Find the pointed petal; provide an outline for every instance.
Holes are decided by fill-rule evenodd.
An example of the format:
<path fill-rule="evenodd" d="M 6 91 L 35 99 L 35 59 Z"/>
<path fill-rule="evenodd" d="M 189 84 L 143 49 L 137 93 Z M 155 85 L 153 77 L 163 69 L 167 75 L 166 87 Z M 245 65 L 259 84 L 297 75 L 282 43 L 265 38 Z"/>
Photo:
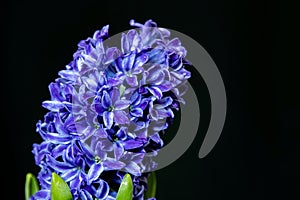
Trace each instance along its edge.
<path fill-rule="evenodd" d="M 141 47 L 140 41 L 141 43 L 141 39 L 138 34 L 136 30 L 135 29 L 131 29 L 133 30 L 128 31 L 127 35 L 126 39 L 127 37 L 127 41 L 129 44 L 129 49 L 128 47 L 127 51 L 131 52 L 129 51 L 133 51 L 136 50 L 140 45 Z"/>
<path fill-rule="evenodd" d="M 161 109 L 166 107 L 172 104 L 173 100 L 171 97 L 164 97 L 166 98 L 162 98 L 162 99 L 158 101 L 158 104 L 156 104 L 156 109 Z"/>
<path fill-rule="evenodd" d="M 142 117 L 143 115 L 143 110 L 142 109 L 137 107 L 137 108 L 132 109 L 130 112 L 130 114 L 134 117 Z"/>
<path fill-rule="evenodd" d="M 132 101 L 126 100 L 118 100 L 115 104 L 115 109 L 118 110 L 122 110 L 128 108 L 131 102 Z"/>
<path fill-rule="evenodd" d="M 100 147 L 99 151 L 102 151 L 100 150 L 105 151 L 112 151 L 113 149 L 113 143 L 107 139 L 106 140 L 102 140 L 100 146 L 98 147 Z"/>
<path fill-rule="evenodd" d="M 112 90 L 111 99 L 112 103 L 116 102 L 117 101 L 120 99 L 120 93 L 119 89 L 115 88 Z"/>
<path fill-rule="evenodd" d="M 135 163 L 131 161 L 132 162 L 129 162 L 125 168 L 126 171 L 136 176 L 140 176 L 141 174 L 140 167 Z"/>
<path fill-rule="evenodd" d="M 35 193 L 34 196 L 34 200 L 41 200 L 50 199 L 50 190 L 43 189 L 45 190 L 41 190 Z"/>
<path fill-rule="evenodd" d="M 127 116 L 126 112 L 118 110 L 116 110 L 112 113 L 114 113 L 114 119 L 117 124 L 128 124 L 129 122 L 129 120 Z"/>
<path fill-rule="evenodd" d="M 79 76 L 77 73 L 72 70 L 63 70 L 59 71 L 58 75 L 65 79 L 73 81 L 77 81 L 76 80 Z"/>
<path fill-rule="evenodd" d="M 105 111 L 103 114 L 103 118 L 104 124 L 106 127 L 106 128 L 110 129 L 112 126 L 114 117 L 114 113 L 112 112 Z"/>
<path fill-rule="evenodd" d="M 156 85 L 160 85 L 163 81 L 165 77 L 165 76 L 164 72 L 160 69 L 156 67 L 156 68 L 153 69 L 149 71 L 149 73 L 146 80 L 146 83 L 152 83 Z"/>
<path fill-rule="evenodd" d="M 96 130 L 94 134 L 96 136 L 100 138 L 106 138 L 107 137 L 107 133 L 106 132 L 103 128 L 100 128 Z"/>
<path fill-rule="evenodd" d="M 109 25 L 104 26 L 101 30 L 98 30 L 94 33 L 93 38 L 95 40 L 102 40 L 106 38 L 107 36 L 108 38 L 108 35 Z"/>
<path fill-rule="evenodd" d="M 122 66 L 125 72 L 127 72 L 131 70 L 133 66 L 135 59 L 136 54 L 135 52 L 131 52 L 128 56 L 124 57 L 122 61 Z"/>
<path fill-rule="evenodd" d="M 80 190 L 80 199 L 83 200 L 93 200 L 93 196 L 87 191 L 83 189 L 84 190 Z"/>
<path fill-rule="evenodd" d="M 119 140 L 123 140 L 126 139 L 127 135 L 128 132 L 127 127 L 122 127 L 117 131 L 116 136 Z"/>
<path fill-rule="evenodd" d="M 71 136 L 66 134 L 52 133 L 49 132 L 44 136 L 53 143 L 56 144 L 67 144 L 71 142 L 72 141 L 72 137 Z"/>
<path fill-rule="evenodd" d="M 61 101 L 62 100 L 62 96 L 60 94 L 60 88 L 58 84 L 56 83 L 50 83 L 50 85 L 48 86 L 51 96 L 51 100 Z"/>
<path fill-rule="evenodd" d="M 114 143 L 113 148 L 114 146 L 114 153 L 116 160 L 119 160 L 122 156 L 124 152 L 124 149 L 122 145 L 117 142 L 118 143 Z"/>
<path fill-rule="evenodd" d="M 61 108 L 64 108 L 64 104 L 62 102 L 58 101 L 50 101 L 46 100 L 48 101 L 44 101 L 42 104 L 43 107 L 49 110 L 54 112 L 58 112 Z"/>
<path fill-rule="evenodd" d="M 76 190 L 77 188 L 78 190 L 83 180 L 81 177 L 82 175 L 81 176 L 82 172 L 81 174 L 77 175 L 78 176 L 71 181 L 70 182 L 70 188 L 71 188 Z"/>
<path fill-rule="evenodd" d="M 161 90 L 157 87 L 152 87 L 154 86 L 150 87 L 147 87 L 148 91 L 153 94 L 156 99 L 161 99 L 162 95 L 162 94 Z"/>
<path fill-rule="evenodd" d="M 142 140 L 138 140 L 130 139 L 132 140 L 128 140 L 124 142 L 123 141 L 123 145 L 125 150 L 129 150 L 137 148 L 142 147 L 144 143 Z"/>
<path fill-rule="evenodd" d="M 111 106 L 112 104 L 111 98 L 107 92 L 105 91 L 104 90 L 103 95 L 101 101 L 102 99 L 102 104 L 104 108 L 107 108 Z"/>
<path fill-rule="evenodd" d="M 56 158 L 60 156 L 64 153 L 66 148 L 67 148 L 68 145 L 57 145 L 52 151 L 52 153 L 51 151 L 53 157 Z M 41 153 L 42 151 L 46 151 L 44 150 L 41 151 L 41 149 L 39 153 Z"/>
<path fill-rule="evenodd" d="M 126 79 L 127 84 L 131 86 L 131 87 L 135 87 L 138 86 L 137 76 L 135 75 L 130 76 L 132 77 L 127 76 Z"/>
<path fill-rule="evenodd" d="M 137 107 L 143 109 L 141 110 L 145 110 L 149 103 L 149 101 L 152 101 L 148 98 L 143 98 L 140 103 Z"/>
<path fill-rule="evenodd" d="M 94 163 L 90 168 L 87 175 L 87 184 L 89 185 L 98 178 L 103 171 L 104 169 L 103 165 L 100 163 Z"/>
<path fill-rule="evenodd" d="M 79 170 L 76 168 L 74 168 L 69 170 L 65 173 L 61 174 L 61 178 L 63 178 L 65 182 L 68 182 L 72 180 L 77 177 Z"/>
<path fill-rule="evenodd" d="M 123 53 L 125 53 L 129 52 L 129 43 L 127 39 L 127 35 L 124 33 L 122 33 L 121 42 L 121 48 Z"/>
<path fill-rule="evenodd" d="M 81 78 L 83 82 L 88 89 L 92 91 L 96 91 L 97 89 L 98 84 L 97 83 L 94 79 L 87 77 L 83 77 Z"/>
<path fill-rule="evenodd" d="M 153 134 L 155 135 L 150 136 L 150 139 L 156 143 L 161 145 L 159 146 L 163 146 L 163 142 L 158 133 Z"/>
<path fill-rule="evenodd" d="M 116 159 L 108 158 L 104 161 L 104 165 L 107 170 L 119 170 L 126 166 L 126 164 L 120 161 L 114 160 Z"/>
<path fill-rule="evenodd" d="M 96 191 L 95 197 L 99 200 L 106 199 L 107 195 L 108 197 L 109 190 L 109 186 L 106 181 L 101 180 L 100 183 L 100 184 Z"/>
<path fill-rule="evenodd" d="M 114 47 L 110 47 L 112 48 L 108 48 L 106 51 L 106 55 L 104 60 L 104 64 L 107 64 L 113 62 L 116 58 L 120 56 L 120 52 L 118 48 Z"/>
<path fill-rule="evenodd" d="M 132 156 L 131 161 L 132 161 L 136 163 L 141 163 L 143 160 L 146 154 L 144 153 L 135 153 L 133 157 Z"/>
<path fill-rule="evenodd" d="M 173 88 L 173 84 L 169 81 L 164 80 L 161 84 L 157 86 L 162 92 L 165 92 L 171 90 Z"/>
<path fill-rule="evenodd" d="M 47 161 L 48 165 L 56 171 L 61 172 L 65 172 L 73 168 L 73 166 L 64 162 L 61 162 L 57 161 L 52 157 L 47 155 Z"/>
<path fill-rule="evenodd" d="M 138 105 L 140 103 L 141 99 L 141 95 L 136 91 L 130 96 L 130 100 L 132 103 L 132 105 Z"/>
<path fill-rule="evenodd" d="M 98 113 L 96 114 L 102 115 L 104 115 L 102 114 L 106 111 L 106 107 L 105 109 L 101 103 L 95 103 L 94 105 L 95 111 Z"/>
<path fill-rule="evenodd" d="M 171 47 L 176 47 L 181 46 L 181 41 L 177 38 L 173 38 L 172 40 L 168 42 L 168 46 Z"/>
<path fill-rule="evenodd" d="M 134 67 L 135 69 L 138 68 L 142 67 L 148 60 L 148 57 L 146 53 L 139 53 L 135 60 Z"/>

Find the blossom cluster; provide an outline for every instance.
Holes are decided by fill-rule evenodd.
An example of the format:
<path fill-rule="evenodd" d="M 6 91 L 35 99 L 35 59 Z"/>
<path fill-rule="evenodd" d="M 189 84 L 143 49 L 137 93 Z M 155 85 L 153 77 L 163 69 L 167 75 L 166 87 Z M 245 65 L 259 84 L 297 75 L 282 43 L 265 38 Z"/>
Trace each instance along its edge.
<path fill-rule="evenodd" d="M 156 23 L 149 19 L 145 24 L 140 24 L 131 20 L 130 24 L 135 28 L 121 35 L 121 47 L 111 47 L 107 45 L 108 37 L 108 25 L 95 32 L 93 37 L 79 42 L 78 49 L 73 56 L 73 60 L 67 65 L 65 70 L 61 70 L 57 79 L 49 85 L 51 99 L 43 102 L 42 106 L 49 110 L 42 121 L 37 122 L 37 130 L 44 141 L 39 144 L 34 144 L 33 148 L 36 164 L 41 168 L 38 177 L 42 189 L 30 198 L 35 200 L 42 199 L 50 199 L 51 177 L 52 172 L 58 173 L 69 186 L 74 199 L 103 199 L 112 200 L 116 198 L 116 193 L 123 177 L 128 172 L 132 177 L 134 186 L 133 199 L 138 200 L 144 199 L 144 193 L 147 189 L 147 172 L 155 169 L 156 164 L 148 161 L 164 146 L 161 136 L 170 125 L 176 113 L 180 108 L 180 104 L 184 102 L 183 95 L 186 89 L 185 84 L 191 73 L 184 68 L 190 65 L 185 58 L 187 52 L 178 38 L 170 39 L 170 32 L 166 29 L 157 27 Z"/>

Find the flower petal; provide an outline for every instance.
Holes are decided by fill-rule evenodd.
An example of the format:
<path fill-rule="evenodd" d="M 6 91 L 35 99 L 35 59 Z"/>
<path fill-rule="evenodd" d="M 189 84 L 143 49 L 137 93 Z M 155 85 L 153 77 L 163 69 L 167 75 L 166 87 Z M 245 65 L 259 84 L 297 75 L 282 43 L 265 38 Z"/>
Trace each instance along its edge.
<path fill-rule="evenodd" d="M 166 107 L 172 104 L 173 100 L 171 97 L 164 97 L 166 98 L 162 98 L 161 101 L 160 99 L 156 105 L 155 103 L 156 109 L 161 109 Z"/>
<path fill-rule="evenodd" d="M 129 150 L 137 148 L 142 147 L 144 143 L 142 140 L 138 140 L 130 139 L 132 140 L 128 140 L 124 142 L 123 141 L 123 145 L 125 150 Z"/>
<path fill-rule="evenodd" d="M 112 90 L 111 97 L 111 99 L 112 103 L 113 103 L 119 100 L 120 98 L 120 93 L 119 89 L 115 88 Z"/>
<path fill-rule="evenodd" d="M 142 117 L 143 115 L 143 110 L 140 108 L 135 108 L 131 110 L 130 113 L 133 117 Z"/>
<path fill-rule="evenodd" d="M 136 54 L 134 51 L 132 52 L 128 55 L 123 58 L 122 63 L 122 67 L 124 71 L 122 72 L 129 72 L 132 68 L 135 60 Z"/>
<path fill-rule="evenodd" d="M 112 158 L 107 158 L 104 162 L 104 167 L 108 170 L 119 170 L 126 166 L 126 164 L 120 161 L 118 161 Z"/>
<path fill-rule="evenodd" d="M 94 163 L 90 168 L 87 175 L 87 184 L 89 185 L 98 178 L 103 171 L 104 169 L 103 165 L 100 163 Z"/>
<path fill-rule="evenodd" d="M 118 48 L 114 47 L 110 47 L 112 48 L 108 48 L 106 51 L 106 55 L 103 62 L 105 63 L 103 64 L 107 64 L 113 62 L 116 58 L 120 56 L 120 52 Z"/>
<path fill-rule="evenodd" d="M 112 151 L 113 149 L 113 143 L 107 139 L 106 140 L 102 140 L 101 143 L 100 145 L 99 143 L 99 149 L 100 147 L 99 151 L 102 151 L 100 150 L 105 151 Z M 98 148 L 98 145 L 97 146 Z"/>
<path fill-rule="evenodd" d="M 35 193 L 34 196 L 34 200 L 41 200 L 50 199 L 50 190 L 43 189 L 45 190 L 41 190 Z"/>
<path fill-rule="evenodd" d="M 173 84 L 169 81 L 164 80 L 160 85 L 157 85 L 158 88 L 163 92 L 165 92 L 171 90 L 173 88 Z"/>
<path fill-rule="evenodd" d="M 128 132 L 127 127 L 122 127 L 117 131 L 116 136 L 119 140 L 123 140 L 126 139 L 127 135 Z"/>
<path fill-rule="evenodd" d="M 136 176 L 140 176 L 141 174 L 140 167 L 135 163 L 131 161 L 132 162 L 130 162 L 126 165 L 125 170 L 131 174 L 135 175 Z"/>
<path fill-rule="evenodd" d="M 128 76 L 127 75 L 126 80 L 127 84 L 131 86 L 131 87 L 135 87 L 138 86 L 137 76 L 135 75 L 130 76 L 132 77 Z"/>
<path fill-rule="evenodd" d="M 138 105 L 139 104 L 141 100 L 141 95 L 137 92 L 139 91 L 135 91 L 130 97 L 130 99 L 132 103 L 132 105 Z"/>
<path fill-rule="evenodd" d="M 98 84 L 97 83 L 93 78 L 85 77 L 83 77 L 81 78 L 83 82 L 88 89 L 92 91 L 96 91 L 97 89 Z"/>
<path fill-rule="evenodd" d="M 144 153 L 136 153 L 132 156 L 131 161 L 132 161 L 136 163 L 141 163 L 143 160 L 146 154 Z"/>
<path fill-rule="evenodd" d="M 130 48 L 129 45 L 130 45 L 127 39 L 127 34 L 123 33 L 122 32 L 121 43 L 121 48 L 123 53 L 128 53 Z"/>
<path fill-rule="evenodd" d="M 61 172 L 65 172 L 75 167 L 73 167 L 73 166 L 69 164 L 64 162 L 60 162 L 56 160 L 52 157 L 47 155 L 47 161 L 48 165 L 56 171 Z"/>
<path fill-rule="evenodd" d="M 77 177 L 78 175 L 79 170 L 76 168 L 74 168 L 69 170 L 65 173 L 61 174 L 61 178 L 63 178 L 65 182 L 67 182 L 71 181 Z"/>
<path fill-rule="evenodd" d="M 94 104 L 95 110 L 97 113 L 97 114 L 102 115 L 104 115 L 102 114 L 106 111 L 106 107 L 105 109 L 102 104 L 98 102 Z"/>
<path fill-rule="evenodd" d="M 165 77 L 165 75 L 163 71 L 157 67 L 154 69 L 150 70 L 148 75 L 146 81 L 147 84 L 152 83 L 156 85 L 160 85 L 163 81 Z"/>
<path fill-rule="evenodd" d="M 43 107 L 54 112 L 58 112 L 61 108 L 64 108 L 64 104 L 62 102 L 58 101 L 50 101 L 46 100 L 48 101 L 44 101 L 42 104 Z"/>
<path fill-rule="evenodd" d="M 83 200 L 93 200 L 93 196 L 86 190 L 82 189 L 84 190 L 80 190 L 80 199 Z"/>
<path fill-rule="evenodd" d="M 127 116 L 126 112 L 118 110 L 116 110 L 112 113 L 114 113 L 114 121 L 118 124 L 128 124 L 129 122 L 129 120 Z"/>
<path fill-rule="evenodd" d="M 116 160 L 120 160 L 120 159 L 122 156 L 124 152 L 124 148 L 123 147 L 120 143 L 116 142 L 116 144 L 115 142 L 113 146 L 114 148 L 114 153 Z"/>
<path fill-rule="evenodd" d="M 58 74 L 60 74 L 58 75 L 65 79 L 73 81 L 77 81 L 76 80 L 79 76 L 80 75 L 75 72 L 71 70 L 61 70 L 61 72 L 60 70 Z"/>
<path fill-rule="evenodd" d="M 118 100 L 117 102 L 116 100 L 115 107 L 114 105 L 115 110 L 122 110 L 128 108 L 129 104 L 130 106 L 131 101 L 127 100 Z"/>
<path fill-rule="evenodd" d="M 106 91 L 104 91 L 102 97 L 101 101 L 102 99 L 102 104 L 104 108 L 108 108 L 112 105 L 112 101 L 110 96 L 109 95 Z"/>
<path fill-rule="evenodd" d="M 103 118 L 104 124 L 106 127 L 106 128 L 110 129 L 112 126 L 114 117 L 114 113 L 112 112 L 105 111 L 103 114 Z"/>
<path fill-rule="evenodd" d="M 62 101 L 63 99 L 60 93 L 61 92 L 60 89 L 59 85 L 56 83 L 50 83 L 50 85 L 48 86 L 50 93 L 51 97 L 51 101 L 52 100 Z"/>
<path fill-rule="evenodd" d="M 79 173 L 76 178 L 71 181 L 70 182 L 70 188 L 72 188 L 76 190 L 77 189 L 81 189 L 79 188 L 84 180 L 85 182 L 86 180 L 85 174 L 84 176 L 83 173 Z"/>
<path fill-rule="evenodd" d="M 70 135 L 66 134 L 52 133 L 49 132 L 44 136 L 53 143 L 56 144 L 67 144 L 71 142 L 72 141 L 72 137 Z"/>
<path fill-rule="evenodd" d="M 146 53 L 142 53 L 142 52 L 138 54 L 135 60 L 134 65 L 134 69 L 140 68 L 141 67 L 148 61 L 148 57 Z"/>
<path fill-rule="evenodd" d="M 143 98 L 140 103 L 137 107 L 143 109 L 141 110 L 145 110 L 151 100 L 150 98 Z"/>
<path fill-rule="evenodd" d="M 107 184 L 108 183 L 102 180 L 100 180 L 100 182 L 99 186 L 96 191 L 95 197 L 99 200 L 107 199 L 106 198 L 109 192 L 109 185 Z"/>
<path fill-rule="evenodd" d="M 148 91 L 153 94 L 156 99 L 161 99 L 162 98 L 162 94 L 161 90 L 157 87 L 150 86 L 152 87 L 147 87 Z"/>
<path fill-rule="evenodd" d="M 67 147 L 69 145 L 57 145 L 54 149 L 53 148 L 51 153 L 54 158 L 56 158 L 62 155 Z M 40 154 L 42 151 L 46 151 L 45 150 L 41 150 L 40 148 Z"/>
<path fill-rule="evenodd" d="M 161 146 L 163 146 L 163 141 L 160 137 L 158 133 L 153 134 L 155 135 L 150 136 L 150 139 Z"/>

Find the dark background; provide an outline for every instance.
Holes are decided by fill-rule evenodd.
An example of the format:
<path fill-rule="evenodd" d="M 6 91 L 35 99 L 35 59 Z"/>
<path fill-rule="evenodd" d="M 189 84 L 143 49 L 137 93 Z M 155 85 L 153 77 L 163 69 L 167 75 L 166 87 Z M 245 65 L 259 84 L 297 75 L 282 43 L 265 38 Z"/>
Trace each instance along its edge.
<path fill-rule="evenodd" d="M 300 199 L 300 179 L 299 164 L 300 142 L 299 114 L 300 108 L 298 69 L 299 65 L 299 33 L 296 29 L 299 25 L 298 7 L 286 1 L 230 0 L 224 1 L 210 0 L 194 2 L 187 0 L 183 1 L 133 1 L 120 3 L 112 1 L 19 1 L 12 1 L 1 4 L 1 52 L 1 103 L 3 110 L 1 124 L 1 180 L 6 186 L 1 195 L 8 195 L 10 199 L 24 199 L 24 188 L 25 176 L 28 171 L 37 174 L 39 169 L 34 163 L 31 144 L 42 141 L 35 129 L 35 124 L 47 111 L 40 106 L 43 100 L 49 99 L 48 84 L 57 77 L 57 73 L 70 61 L 79 41 L 90 36 L 104 25 L 110 24 L 110 34 L 112 35 L 128 29 L 130 18 L 142 22 L 152 18 L 159 26 L 174 29 L 190 36 L 200 43 L 209 53 L 217 65 L 224 80 L 228 101 L 228 112 L 225 126 L 219 142 L 208 156 L 200 160 L 197 155 L 207 127 L 208 118 L 202 120 L 199 134 L 187 152 L 179 159 L 168 167 L 158 171 L 158 199 L 199 199 L 208 200 L 231 199 Z M 206 106 L 201 106 L 204 113 L 210 111 Z M 207 97 L 203 93 L 203 100 Z"/>

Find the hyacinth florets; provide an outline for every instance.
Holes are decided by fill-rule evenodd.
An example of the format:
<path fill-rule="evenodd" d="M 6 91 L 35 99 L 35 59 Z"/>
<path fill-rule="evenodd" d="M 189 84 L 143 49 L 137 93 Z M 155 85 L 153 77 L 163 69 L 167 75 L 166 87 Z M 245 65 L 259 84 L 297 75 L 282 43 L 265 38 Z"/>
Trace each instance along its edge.
<path fill-rule="evenodd" d="M 144 199 L 144 193 L 147 189 L 147 182 L 148 172 L 155 169 L 156 163 L 151 162 L 151 156 L 155 156 L 164 143 L 161 137 L 165 130 L 171 125 L 175 115 L 184 101 L 182 97 L 186 89 L 185 84 L 191 73 L 184 68 L 190 64 L 185 60 L 186 50 L 181 44 L 178 38 L 170 39 L 170 32 L 166 29 L 157 27 L 156 23 L 149 19 L 145 24 L 140 24 L 131 20 L 130 24 L 136 28 L 122 34 L 120 43 L 121 47 L 111 47 L 106 44 L 108 37 L 108 25 L 95 32 L 93 37 L 79 42 L 78 49 L 73 56 L 73 60 L 67 65 L 65 70 L 59 71 L 59 77 L 49 85 L 51 99 L 43 102 L 43 106 L 50 111 L 44 116 L 44 120 L 37 123 L 37 130 L 43 139 L 42 143 L 33 145 L 36 164 L 42 168 L 37 176 L 42 189 L 30 199 L 50 199 L 51 176 L 52 172 L 57 173 L 70 187 L 73 199 L 103 199 L 112 200 L 116 198 L 116 193 L 123 177 L 128 172 L 131 176 L 134 184 L 133 199 L 138 200 Z"/>

